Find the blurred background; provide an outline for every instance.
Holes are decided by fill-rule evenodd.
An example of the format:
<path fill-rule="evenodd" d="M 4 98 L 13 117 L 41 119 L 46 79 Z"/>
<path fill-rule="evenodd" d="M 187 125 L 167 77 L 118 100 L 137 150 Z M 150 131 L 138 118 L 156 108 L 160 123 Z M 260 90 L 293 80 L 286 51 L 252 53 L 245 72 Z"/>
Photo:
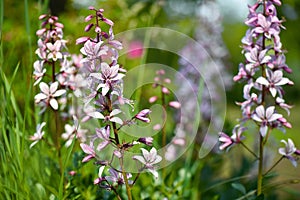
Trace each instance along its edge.
<path fill-rule="evenodd" d="M 230 133 L 237 121 L 241 116 L 240 108 L 234 102 L 243 100 L 242 93 L 243 84 L 232 83 L 232 78 L 238 71 L 238 64 L 244 61 L 244 57 L 241 53 L 241 39 L 245 35 L 247 28 L 244 21 L 248 14 L 247 5 L 255 2 L 250 0 L 190 0 L 186 1 L 180 0 L 160 0 L 156 1 L 146 0 L 116 0 L 112 1 L 98 0 L 12 0 L 1 0 L 1 34 L 1 55 L 0 64 L 1 70 L 10 84 L 13 79 L 11 86 L 16 104 L 10 111 L 4 108 L 7 104 L 7 97 L 3 96 L 1 100 L 2 114 L 1 131 L 7 131 L 7 123 L 15 124 L 18 118 L 30 118 L 23 126 L 23 137 L 27 138 L 34 133 L 36 124 L 33 97 L 36 92 L 32 87 L 33 62 L 38 58 L 35 54 L 37 37 L 35 33 L 40 27 L 39 15 L 50 12 L 59 17 L 59 21 L 64 24 L 64 36 L 68 43 L 69 52 L 79 54 L 80 45 L 74 45 L 77 38 L 84 35 L 83 31 L 85 26 L 84 19 L 89 13 L 88 7 L 104 8 L 106 17 L 115 22 L 114 30 L 115 34 L 131 29 L 150 26 L 168 28 L 185 34 L 193 38 L 204 46 L 208 44 L 207 51 L 213 59 L 219 59 L 217 63 L 224 75 L 226 89 L 227 103 L 224 131 Z M 254 181 L 242 177 L 251 170 L 252 162 L 248 156 L 244 156 L 238 148 L 234 148 L 225 154 L 217 151 L 198 162 L 201 162 L 193 171 L 193 177 L 189 177 L 190 183 L 186 189 L 192 192 L 199 191 L 194 199 L 231 199 L 236 198 L 241 194 L 229 183 L 234 182 L 233 177 L 241 177 L 239 181 L 252 189 Z M 274 138 L 293 138 L 296 145 L 300 148 L 300 41 L 299 33 L 300 15 L 300 1 L 292 0 L 284 0 L 282 6 L 277 9 L 278 16 L 286 21 L 283 25 L 287 28 L 281 32 L 281 40 L 286 51 L 286 63 L 294 72 L 287 75 L 295 84 L 293 87 L 285 86 L 286 102 L 295 106 L 291 109 L 291 114 L 287 119 L 292 123 L 293 128 L 284 133 L 274 131 Z M 293 178 L 300 179 L 300 169 L 292 166 L 288 161 L 284 161 L 275 169 L 280 175 L 269 178 L 276 180 L 280 189 L 277 193 L 270 192 L 270 198 L 299 199 L 299 191 L 300 187 L 297 181 L 293 182 Z M 147 54 L 145 63 L 155 62 L 170 66 L 177 70 L 181 70 L 183 64 L 178 56 L 171 53 L 149 49 Z M 127 69 L 132 68 L 140 63 L 143 58 L 127 55 L 120 57 L 120 62 Z M 24 150 L 29 158 L 41 155 L 35 150 Z M 22 179 L 27 179 L 36 189 L 43 186 L 36 186 L 35 180 L 31 180 L 30 175 L 23 175 Z M 280 146 L 279 140 L 271 140 L 270 148 Z M 180 169 L 181 162 L 176 162 L 168 169 Z M 1 135 L 1 150 L 6 151 L 4 145 L 5 141 Z M 170 173 L 169 182 L 174 182 L 176 175 Z M 197 57 L 197 52 L 186 50 L 189 55 Z M 213 3 L 215 7 L 208 9 L 204 5 Z M 8 115 L 12 117 L 11 121 L 3 119 Z M 52 188 L 44 188 L 46 194 L 50 192 Z M 1 84 L 1 91 L 5 90 L 6 84 Z M 213 47 L 211 41 L 218 41 Z M 1 155 L 4 163 L 5 152 Z M 279 155 L 271 155 L 275 160 Z M 19 114 L 14 113 L 17 106 Z M 90 174 L 85 180 L 92 179 Z M 147 182 L 139 188 L 146 187 Z M 197 149 L 192 152 L 196 155 Z M 18 180 L 21 177 L 14 177 Z M 146 96 L 151 96 L 146 92 Z M 27 103 L 26 99 L 31 99 Z"/>

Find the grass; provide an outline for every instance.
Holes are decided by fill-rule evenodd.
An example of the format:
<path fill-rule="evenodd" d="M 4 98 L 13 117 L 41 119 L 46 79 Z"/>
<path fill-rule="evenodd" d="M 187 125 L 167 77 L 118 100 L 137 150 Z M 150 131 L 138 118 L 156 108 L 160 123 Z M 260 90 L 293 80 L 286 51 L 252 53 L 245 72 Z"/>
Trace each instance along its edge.
<path fill-rule="evenodd" d="M 35 132 L 35 125 L 39 120 L 38 111 L 33 108 L 33 91 L 31 75 L 32 71 L 32 64 L 34 59 L 33 28 L 36 21 L 32 22 L 31 17 L 38 17 L 31 14 L 32 2 L 28 0 L 24 0 L 22 7 L 24 12 L 24 29 L 19 39 L 9 41 L 9 48 L 4 45 L 3 29 L 4 15 L 4 0 L 0 0 L 0 80 L 0 195 L 0 199 L 49 199 L 50 195 L 54 199 L 72 199 L 81 198 L 94 199 L 107 197 L 112 198 L 106 191 L 99 192 L 92 182 L 97 174 L 97 169 L 91 164 L 85 165 L 75 164 L 81 161 L 82 153 L 72 154 L 78 149 L 78 145 L 73 141 L 71 148 L 62 152 L 64 160 L 62 174 L 58 173 L 55 153 L 44 143 L 39 143 L 34 149 L 29 149 L 30 142 L 27 138 Z M 240 177 L 224 180 L 220 179 L 224 177 L 217 177 L 218 173 L 227 178 L 233 170 L 228 168 L 226 172 L 220 172 L 220 165 L 228 166 L 228 162 L 233 163 L 237 157 L 227 156 L 227 160 L 215 159 L 215 163 L 204 159 L 200 160 L 193 156 L 196 146 L 191 146 L 184 158 L 173 164 L 167 169 L 167 180 L 163 190 L 160 182 L 149 177 L 149 175 L 142 176 L 133 192 L 135 197 L 139 198 L 141 194 L 148 196 L 153 193 L 159 198 L 162 193 L 175 198 L 176 195 L 190 196 L 194 199 L 199 199 L 204 192 L 209 191 L 205 195 L 212 191 L 215 197 L 224 195 L 218 193 L 220 188 L 227 188 L 227 183 L 241 179 Z M 299 184 L 290 182 L 283 182 L 285 178 L 290 179 L 295 178 L 300 171 L 292 167 L 289 161 L 284 161 L 276 169 L 284 178 L 279 180 L 281 192 L 283 198 L 291 194 L 298 197 Z M 296 104 L 292 110 L 289 118 L 294 127 L 285 134 L 277 132 L 273 135 L 279 140 L 282 136 L 294 138 L 296 145 L 300 146 L 300 139 L 298 135 L 300 125 L 297 111 L 300 105 Z M 240 117 L 239 107 L 229 105 L 227 109 L 227 120 L 231 124 L 235 124 L 236 118 Z M 74 177 L 68 177 L 67 172 L 74 168 L 78 169 L 78 175 Z M 46 2 L 39 1 L 38 6 L 39 11 L 46 11 Z M 24 55 L 16 60 L 15 55 Z M 212 184 L 218 178 L 220 182 Z M 17 32 L 23 28 L 16 27 Z M 136 96 L 143 96 L 140 92 Z M 211 156 L 218 157 L 215 153 Z M 71 198 L 69 193 L 74 194 Z"/>

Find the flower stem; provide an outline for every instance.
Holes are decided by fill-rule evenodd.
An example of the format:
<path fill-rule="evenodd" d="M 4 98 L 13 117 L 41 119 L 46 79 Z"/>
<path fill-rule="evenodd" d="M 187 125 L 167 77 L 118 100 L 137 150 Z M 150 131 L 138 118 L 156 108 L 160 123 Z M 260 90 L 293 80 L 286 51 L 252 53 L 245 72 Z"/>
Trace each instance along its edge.
<path fill-rule="evenodd" d="M 165 145 L 166 147 L 166 130 L 165 123 L 162 127 L 162 131 L 161 129 L 162 135 L 162 142 L 163 154 L 163 158 L 165 158 L 166 150 Z M 162 105 L 164 110 L 162 118 L 163 118 L 163 121 L 166 117 L 166 108 L 165 95 L 163 91 L 163 85 L 161 85 L 161 97 Z M 162 176 L 164 179 L 166 172 L 166 171 L 165 167 L 163 167 L 162 172 Z M 165 166 L 165 159 L 163 159 L 162 164 L 162 166 Z"/>
<path fill-rule="evenodd" d="M 120 144 L 118 134 L 118 128 L 117 130 L 116 123 L 114 122 L 112 122 L 114 137 L 115 141 L 118 147 Z M 110 91 L 109 94 L 108 92 L 106 96 L 108 103 L 107 102 L 108 108 L 108 112 L 111 113 L 113 109 L 112 106 L 112 101 L 110 97 Z"/>
<path fill-rule="evenodd" d="M 61 151 L 60 138 L 60 127 L 59 122 L 61 121 L 57 118 L 59 118 L 58 113 L 58 111 L 54 111 L 55 119 L 55 144 L 56 150 L 58 154 L 58 157 L 60 172 L 63 177 L 63 171 L 62 166 L 63 168 L 62 161 Z"/>
<path fill-rule="evenodd" d="M 163 126 L 162 129 L 162 146 L 163 148 L 166 144 L 166 133 L 165 126 Z M 165 112 L 166 110 L 165 95 L 162 91 L 161 93 L 161 97 L 162 105 Z M 164 112 L 162 118 L 165 119 L 166 115 L 165 117 L 165 113 Z M 162 89 L 163 85 L 162 87 L 161 85 L 161 91 Z"/>
<path fill-rule="evenodd" d="M 266 143 L 267 139 L 264 141 L 264 137 L 262 136 L 260 132 L 259 133 L 260 138 L 259 145 L 259 163 L 258 170 L 257 189 L 257 196 L 261 195 L 262 194 L 262 190 L 263 172 L 262 174 L 263 168 L 263 158 L 264 144 Z M 262 101 L 261 105 L 265 105 L 266 88 L 263 84 L 262 89 Z M 261 69 L 262 77 L 267 78 L 267 77 L 265 69 L 265 65 L 261 65 Z M 262 49 L 265 49 L 265 44 L 266 38 L 264 34 L 263 33 L 262 40 Z M 263 2 L 263 12 L 264 16 L 265 14 L 266 6 L 265 8 L 266 3 L 265 0 Z"/>
<path fill-rule="evenodd" d="M 125 182 L 127 197 L 128 195 L 128 200 L 132 200 L 131 188 L 129 184 L 126 172 L 124 168 L 123 161 L 123 156 L 120 160 L 121 170 L 122 168 L 122 174 Z"/>
<path fill-rule="evenodd" d="M 51 62 L 52 70 L 52 83 L 56 82 L 55 81 L 55 62 L 53 61 Z"/>
<path fill-rule="evenodd" d="M 112 186 L 111 188 L 113 192 L 114 192 L 117 197 L 118 200 L 122 200 L 122 199 L 115 188 Z"/>
<path fill-rule="evenodd" d="M 284 157 L 285 156 L 281 156 L 279 160 L 275 163 L 273 165 L 268 171 L 263 174 L 263 176 L 267 175 L 270 171 L 274 169 L 282 160 Z"/>
<path fill-rule="evenodd" d="M 259 159 L 259 157 L 248 147 L 242 142 L 239 143 L 250 153 L 257 159 Z"/>
<path fill-rule="evenodd" d="M 257 188 L 257 196 L 261 195 L 262 191 L 262 182 L 263 176 L 262 172 L 263 168 L 263 152 L 264 148 L 263 139 L 264 139 L 260 134 L 260 139 L 259 144 L 260 142 L 259 153 L 259 162 L 258 171 Z"/>

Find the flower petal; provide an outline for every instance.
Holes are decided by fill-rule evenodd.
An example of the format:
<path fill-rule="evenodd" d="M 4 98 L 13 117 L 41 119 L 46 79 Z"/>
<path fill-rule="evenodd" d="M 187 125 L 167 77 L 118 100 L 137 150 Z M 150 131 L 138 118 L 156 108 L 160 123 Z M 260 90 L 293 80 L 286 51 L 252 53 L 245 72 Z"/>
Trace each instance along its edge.
<path fill-rule="evenodd" d="M 262 85 L 269 86 L 270 83 L 269 83 L 267 79 L 263 77 L 259 77 L 258 79 L 257 77 L 256 83 L 258 83 Z"/>
<path fill-rule="evenodd" d="M 104 119 L 105 118 L 104 115 L 99 112 L 92 112 L 87 114 L 89 115 L 87 116 L 90 116 L 97 119 Z"/>
<path fill-rule="evenodd" d="M 116 109 L 112 110 L 112 112 L 110 114 L 110 116 L 114 116 L 122 112 L 120 109 Z"/>
<path fill-rule="evenodd" d="M 146 165 L 146 161 L 145 161 L 144 157 L 138 155 L 136 156 L 131 157 L 135 160 L 137 160 Z"/>
<path fill-rule="evenodd" d="M 51 84 L 50 87 L 50 93 L 52 94 L 56 93 L 55 92 L 58 88 L 58 82 L 55 82 Z"/>
<path fill-rule="evenodd" d="M 49 94 L 49 87 L 46 83 L 42 82 L 41 82 L 39 86 L 41 91 L 46 94 Z"/>
<path fill-rule="evenodd" d="M 58 97 L 66 93 L 66 90 L 62 89 L 61 90 L 57 90 L 52 96 L 54 97 Z"/>
<path fill-rule="evenodd" d="M 118 123 L 118 124 L 122 125 L 123 123 L 123 121 L 118 117 L 113 117 L 109 120 L 112 122 Z"/>
<path fill-rule="evenodd" d="M 268 122 L 271 122 L 283 117 L 281 114 L 278 114 L 276 113 L 272 115 L 268 120 Z"/>
<path fill-rule="evenodd" d="M 260 132 L 263 138 L 264 137 L 265 137 L 267 133 L 268 129 L 268 126 L 262 125 L 260 128 Z"/>
<path fill-rule="evenodd" d="M 53 109 L 56 110 L 58 109 L 58 103 L 56 99 L 52 98 L 51 100 L 50 98 L 50 104 Z"/>

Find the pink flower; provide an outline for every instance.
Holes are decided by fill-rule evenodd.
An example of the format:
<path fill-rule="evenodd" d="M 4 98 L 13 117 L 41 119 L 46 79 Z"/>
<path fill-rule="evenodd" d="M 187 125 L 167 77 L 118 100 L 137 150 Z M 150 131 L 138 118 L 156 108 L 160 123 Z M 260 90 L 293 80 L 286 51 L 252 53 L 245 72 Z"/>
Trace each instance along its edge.
<path fill-rule="evenodd" d="M 269 123 L 277 120 L 280 118 L 282 118 L 282 115 L 274 112 L 275 110 L 275 106 L 272 106 L 268 107 L 265 111 L 265 109 L 263 105 L 261 105 L 257 107 L 254 114 L 253 113 L 252 119 L 256 121 L 261 123 L 260 128 L 260 132 L 263 137 L 265 137 L 267 133 L 268 129 L 268 125 Z"/>
<path fill-rule="evenodd" d="M 47 59 L 53 59 L 51 60 L 56 61 L 58 59 L 62 59 L 63 55 L 62 57 L 61 48 L 62 44 L 60 40 L 57 40 L 54 44 L 50 43 L 46 43 L 46 45 L 49 51 L 49 54 L 47 55 Z"/>
<path fill-rule="evenodd" d="M 43 131 L 42 130 L 43 128 L 46 124 L 46 122 L 42 122 L 42 123 L 37 125 L 36 130 L 36 131 L 32 137 L 31 135 L 29 139 L 33 141 L 35 141 L 30 145 L 30 149 L 31 148 L 41 140 L 43 139 L 43 135 L 46 133 Z"/>
<path fill-rule="evenodd" d="M 87 114 L 91 117 L 92 117 L 96 119 L 104 119 L 106 121 L 114 122 L 119 124 L 122 125 L 123 123 L 123 122 L 120 118 L 115 116 L 116 115 L 120 114 L 122 111 L 118 109 L 114 109 L 109 115 L 105 116 L 101 113 L 97 111 L 91 112 Z"/>
<path fill-rule="evenodd" d="M 233 140 L 225 133 L 224 132 L 220 132 L 219 135 L 219 141 L 222 143 L 219 147 L 220 150 L 223 150 L 227 148 L 233 144 Z"/>
<path fill-rule="evenodd" d="M 181 105 L 178 101 L 171 101 L 169 102 L 169 106 L 170 106 L 174 108 L 178 109 L 182 106 Z"/>
<path fill-rule="evenodd" d="M 89 154 L 83 158 L 82 162 L 87 162 L 92 159 L 96 157 L 96 154 L 94 150 L 94 146 L 92 144 L 88 145 L 83 143 L 81 143 L 80 146 L 83 151 L 87 154 Z"/>
<path fill-rule="evenodd" d="M 150 119 L 146 117 L 151 113 L 151 110 L 147 109 L 145 109 L 141 111 L 137 114 L 136 114 L 134 118 L 135 118 L 141 121 L 148 123 L 150 122 Z"/>
<path fill-rule="evenodd" d="M 162 158 L 161 156 L 157 155 L 157 151 L 154 147 L 149 151 L 145 150 L 147 149 L 141 148 L 141 149 L 143 156 L 133 156 L 132 158 L 141 162 L 149 172 L 153 174 L 155 178 L 158 178 L 158 172 L 155 170 L 154 165 L 160 162 L 161 162 Z"/>
<path fill-rule="evenodd" d="M 103 62 L 102 64 L 101 62 L 101 73 L 91 73 L 90 76 L 95 78 L 101 81 L 96 90 L 102 89 L 102 95 L 105 96 L 109 91 L 109 90 L 113 88 L 114 84 L 122 79 L 125 75 L 126 74 L 123 74 L 119 73 L 119 65 L 115 65 L 110 67 L 107 63 Z"/>
<path fill-rule="evenodd" d="M 133 59 L 140 58 L 143 54 L 143 43 L 139 41 L 134 41 L 129 44 L 128 53 L 128 58 Z"/>
<path fill-rule="evenodd" d="M 66 93 L 66 90 L 62 89 L 61 90 L 57 90 L 58 88 L 58 82 L 55 82 L 50 85 L 50 88 L 47 83 L 41 82 L 39 86 L 41 91 L 42 92 L 34 96 L 35 99 L 35 103 L 39 103 L 42 101 L 46 101 L 47 104 L 51 104 L 49 105 L 55 110 L 59 109 L 58 108 L 58 103 L 56 99 L 58 97 Z"/>
<path fill-rule="evenodd" d="M 285 144 L 285 147 L 281 148 L 278 149 L 278 152 L 285 157 L 289 159 L 294 166 L 297 167 L 297 161 L 293 156 L 294 152 L 295 154 L 297 150 L 293 142 L 289 137 L 287 143 L 285 140 L 281 140 L 281 142 Z"/>
<path fill-rule="evenodd" d="M 269 90 L 273 97 L 275 97 L 278 90 L 280 93 L 281 86 L 286 84 L 293 85 L 293 82 L 291 81 L 287 78 L 283 77 L 283 72 L 279 70 L 277 70 L 273 72 L 271 70 L 267 70 L 267 79 L 263 77 L 259 77 L 256 81 L 258 83 L 262 85 L 265 85 Z"/>
<path fill-rule="evenodd" d="M 34 86 L 38 84 L 42 79 L 44 76 L 46 72 L 46 70 L 43 66 L 44 61 L 38 61 L 40 60 L 34 62 L 34 70 L 33 74 L 34 74 L 33 76 L 36 81 L 34 82 Z"/>

